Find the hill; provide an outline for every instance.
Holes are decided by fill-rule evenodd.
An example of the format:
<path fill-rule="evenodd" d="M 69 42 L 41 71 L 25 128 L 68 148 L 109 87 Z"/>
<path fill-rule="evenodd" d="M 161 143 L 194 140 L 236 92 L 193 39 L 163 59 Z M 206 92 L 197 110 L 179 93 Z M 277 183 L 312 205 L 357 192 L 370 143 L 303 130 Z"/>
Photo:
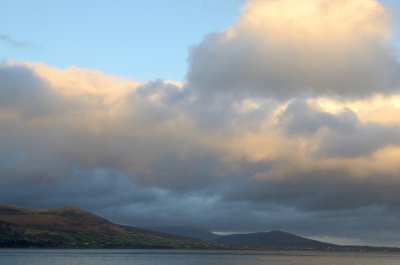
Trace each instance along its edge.
<path fill-rule="evenodd" d="M 260 248 L 277 249 L 294 249 L 298 250 L 301 249 L 324 250 L 334 249 L 338 247 L 337 245 L 331 244 L 309 239 L 295 235 L 286 232 L 278 231 L 272 231 L 270 232 L 262 232 L 247 234 L 236 234 L 230 235 L 220 236 L 214 239 L 214 241 L 224 244 L 233 245 L 237 245 Z"/>
<path fill-rule="evenodd" d="M 204 248 L 215 247 L 212 245 L 174 235 L 169 235 L 132 227 L 124 226 L 115 224 L 101 217 L 87 211 L 73 207 L 68 207 L 56 209 L 28 209 L 4 205 L 0 205 L 0 247 L 46 247 L 69 248 Z"/>
<path fill-rule="evenodd" d="M 145 229 L 173 235 L 177 235 L 195 239 L 207 240 L 221 244 L 231 248 L 263 249 L 284 249 L 291 250 L 289 249 L 298 250 L 321 250 L 338 249 L 340 246 L 309 239 L 285 232 L 279 231 L 263 232 L 244 234 L 218 235 L 204 229 L 185 226 L 166 226 L 164 227 L 149 227 Z"/>
<path fill-rule="evenodd" d="M 374 251 L 385 252 L 400 252 L 400 248 L 382 247 L 362 246 L 342 245 L 332 244 L 310 239 L 282 231 L 277 231 L 263 232 L 243 234 L 219 235 L 203 229 L 184 226 L 176 226 L 174 227 L 154 227 L 149 229 L 165 233 L 206 240 L 219 244 L 226 249 L 238 249 L 279 250 L 305 250 L 328 251 L 345 251 L 368 252 Z"/>

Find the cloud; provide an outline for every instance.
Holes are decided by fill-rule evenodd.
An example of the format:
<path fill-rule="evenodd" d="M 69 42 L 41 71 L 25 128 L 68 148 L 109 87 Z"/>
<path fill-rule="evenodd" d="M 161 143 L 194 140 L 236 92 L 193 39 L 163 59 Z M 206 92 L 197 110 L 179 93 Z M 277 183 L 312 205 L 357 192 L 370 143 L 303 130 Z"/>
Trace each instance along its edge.
<path fill-rule="evenodd" d="M 344 109 L 337 115 L 310 107 L 306 102 L 300 101 L 296 101 L 289 104 L 289 105 L 280 117 L 280 122 L 288 134 L 296 135 L 297 134 L 312 134 L 317 132 L 324 127 L 334 131 L 344 132 L 344 133 L 353 131 L 358 123 L 358 118 L 355 113 L 348 109 Z"/>
<path fill-rule="evenodd" d="M 2 42 L 12 46 L 16 48 L 24 48 L 28 46 L 31 46 L 31 44 L 17 40 L 10 36 L 5 34 L 1 34 L 0 32 L 0 42 Z"/>
<path fill-rule="evenodd" d="M 398 91 L 400 67 L 389 41 L 390 33 L 388 25 L 390 14 L 375 0 L 340 1 L 310 0 L 300 2 L 292 0 L 254 0 L 247 3 L 239 21 L 232 27 L 222 32 L 210 34 L 198 45 L 192 48 L 187 75 L 188 86 L 192 87 L 202 97 L 210 97 L 216 94 L 245 96 L 260 96 L 286 99 L 301 96 L 315 96 L 324 95 L 356 98 L 368 96 L 377 93 L 391 93 Z"/>
<path fill-rule="evenodd" d="M 318 156 L 339 157 L 347 157 L 368 156 L 380 149 L 390 146 L 398 146 L 400 143 L 400 137 L 398 136 L 399 126 L 395 125 L 382 124 L 377 122 L 370 122 L 362 123 L 354 112 L 349 109 L 345 109 L 335 114 L 320 110 L 301 101 L 296 101 L 289 104 L 285 111 L 282 114 L 279 121 L 282 127 L 289 136 L 298 136 L 309 137 L 319 133 L 321 138 Z"/>
<path fill-rule="evenodd" d="M 302 234 L 336 236 L 341 227 L 354 231 L 347 234 L 368 240 L 373 239 L 362 235 L 363 228 L 355 229 L 355 225 L 337 226 L 330 232 L 321 232 L 327 220 L 324 216 L 330 213 L 340 213 L 341 221 L 351 217 L 349 210 L 361 211 L 373 207 L 391 217 L 383 222 L 392 223 L 391 218 L 398 214 L 397 194 L 400 190 L 397 179 L 399 152 L 397 133 L 397 125 L 365 121 L 358 114 L 375 107 L 361 100 L 349 102 L 335 109 L 323 104 L 327 100 L 314 98 L 283 103 L 260 98 L 235 98 L 229 100 L 223 116 L 226 121 L 215 126 L 205 126 L 208 120 L 214 120 L 221 113 L 208 105 L 203 105 L 210 116 L 195 115 L 199 111 L 204 111 L 187 86 L 165 81 L 142 83 L 111 77 L 96 71 L 76 68 L 58 69 L 41 64 L 9 62 L 2 65 L 0 75 L 2 100 L 0 100 L 0 159 L 1 201 L 34 207 L 53 207 L 71 204 L 90 209 L 122 223 L 140 226 L 150 224 L 192 224 L 220 231 L 285 229 Z M 365 211 L 359 218 L 360 227 L 368 227 L 374 222 Z M 389 113 L 397 106 L 388 104 Z"/>
<path fill-rule="evenodd" d="M 40 115 L 52 115 L 58 112 L 62 106 L 62 100 L 53 90 L 46 81 L 43 80 L 38 77 L 28 69 L 24 67 L 7 65 L 8 64 L 0 66 L 0 84 L 1 88 L 0 93 L 0 107 L 4 110 L 17 109 L 20 114 L 26 117 L 32 117 Z"/>
<path fill-rule="evenodd" d="M 327 136 L 322 140 L 320 149 L 321 149 L 320 155 L 334 157 L 344 157 L 367 156 L 375 152 L 380 149 L 383 149 L 388 146 L 400 146 L 400 138 L 398 134 L 400 127 L 398 126 L 383 126 L 379 124 L 366 124 L 357 127 L 353 133 L 346 135 L 334 133 Z"/>
<path fill-rule="evenodd" d="M 111 76 L 95 70 L 75 67 L 60 69 L 38 63 L 7 61 L 0 66 L 0 201 L 33 207 L 54 207 L 71 204 L 93 210 L 117 222 L 138 226 L 178 224 L 200 226 L 216 231 L 248 231 L 281 229 L 305 235 L 331 237 L 353 237 L 362 241 L 383 244 L 396 244 L 399 234 L 397 226 L 399 218 L 400 139 L 398 135 L 400 120 L 400 96 L 397 77 L 399 67 L 390 47 L 387 11 L 376 1 L 337 1 L 307 0 L 300 3 L 287 0 L 253 1 L 248 2 L 238 22 L 230 29 L 209 35 L 192 50 L 187 78 L 183 83 L 165 80 L 142 82 Z"/>

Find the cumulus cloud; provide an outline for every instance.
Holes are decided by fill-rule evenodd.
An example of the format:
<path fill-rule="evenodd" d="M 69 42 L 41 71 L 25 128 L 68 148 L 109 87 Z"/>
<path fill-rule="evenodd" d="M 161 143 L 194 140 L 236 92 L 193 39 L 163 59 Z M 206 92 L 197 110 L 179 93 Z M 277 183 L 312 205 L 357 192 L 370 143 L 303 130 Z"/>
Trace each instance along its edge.
<path fill-rule="evenodd" d="M 139 226 L 176 224 L 201 226 L 215 231 L 244 231 L 282 229 L 306 235 L 330 237 L 354 237 L 366 242 L 394 243 L 398 238 L 400 158 L 400 94 L 397 90 L 399 65 L 392 53 L 389 40 L 388 13 L 378 2 L 370 0 L 310 1 L 271 0 L 267 1 L 254 0 L 247 3 L 238 22 L 228 30 L 210 35 L 192 50 L 187 78 L 183 83 L 165 80 L 142 82 L 109 76 L 99 71 L 74 67 L 59 69 L 38 63 L 7 61 L 0 66 L 0 202 L 37 207 L 54 207 L 71 204 L 93 210 L 117 222 Z M 378 222 L 385 231 L 365 232 L 377 228 Z"/>
<path fill-rule="evenodd" d="M 246 4 L 242 15 L 236 25 L 222 32 L 210 34 L 198 45 L 193 48 L 190 59 L 190 65 L 187 75 L 188 85 L 193 87 L 198 93 L 205 97 L 216 94 L 234 94 L 244 97 L 250 95 L 273 97 L 280 99 L 285 99 L 301 96 L 330 95 L 348 97 L 363 97 L 376 93 L 391 93 L 398 91 L 400 66 L 389 43 L 390 35 L 388 24 L 391 15 L 376 0 L 338 1 L 316 0 L 297 1 L 291 0 L 253 0 Z"/>

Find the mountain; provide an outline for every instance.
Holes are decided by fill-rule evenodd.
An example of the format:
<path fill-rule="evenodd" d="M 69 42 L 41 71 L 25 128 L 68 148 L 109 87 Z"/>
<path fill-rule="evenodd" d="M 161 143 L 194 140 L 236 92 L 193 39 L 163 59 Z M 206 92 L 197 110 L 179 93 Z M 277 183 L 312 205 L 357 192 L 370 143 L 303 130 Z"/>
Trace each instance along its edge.
<path fill-rule="evenodd" d="M 218 235 L 211 232 L 207 230 L 199 228 L 187 226 L 160 226 L 158 227 L 145 227 L 145 229 L 158 232 L 164 233 L 166 234 L 177 235 L 190 238 L 211 241 L 218 237 Z"/>
<path fill-rule="evenodd" d="M 338 247 L 338 245 L 331 244 L 309 239 L 295 235 L 286 232 L 278 231 L 272 231 L 270 232 L 263 232 L 247 234 L 236 234 L 230 235 L 220 236 L 214 239 L 214 241 L 220 243 L 230 245 L 236 245 L 252 247 L 274 249 L 303 249 L 324 250 L 333 249 Z"/>
<path fill-rule="evenodd" d="M 87 211 L 73 207 L 68 207 L 56 209 L 32 209 L 22 208 L 4 205 L 0 205 L 0 247 L 47 247 L 70 248 L 210 248 L 214 248 L 216 244 L 211 244 L 193 240 L 174 235 L 169 235 L 137 228 L 119 225 L 113 223 L 101 217 Z"/>

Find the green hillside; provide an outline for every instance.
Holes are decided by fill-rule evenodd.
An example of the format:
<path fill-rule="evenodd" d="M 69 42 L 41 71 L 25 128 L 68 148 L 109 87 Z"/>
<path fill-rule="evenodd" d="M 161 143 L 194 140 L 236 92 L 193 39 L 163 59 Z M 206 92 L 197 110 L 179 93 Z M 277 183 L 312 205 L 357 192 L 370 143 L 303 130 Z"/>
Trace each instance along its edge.
<path fill-rule="evenodd" d="M 0 205 L 0 247 L 42 247 L 65 248 L 207 248 L 212 247 L 210 244 L 177 236 L 168 235 L 136 228 L 118 225 L 96 215 L 78 208 L 71 207 L 55 209 L 29 209 Z"/>

